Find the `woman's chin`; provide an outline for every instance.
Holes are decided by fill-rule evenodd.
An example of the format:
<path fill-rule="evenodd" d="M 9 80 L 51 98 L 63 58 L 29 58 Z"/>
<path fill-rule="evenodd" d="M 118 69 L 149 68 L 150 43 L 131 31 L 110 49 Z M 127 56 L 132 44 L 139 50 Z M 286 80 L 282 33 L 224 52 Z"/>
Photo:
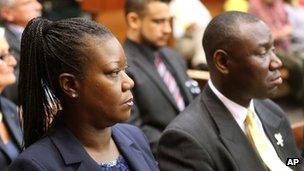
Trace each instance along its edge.
<path fill-rule="evenodd" d="M 0 78 L 0 87 L 6 88 L 5 87 L 15 83 L 16 82 L 16 78 L 15 75 L 11 75 L 13 76 L 9 76 L 5 78 Z"/>

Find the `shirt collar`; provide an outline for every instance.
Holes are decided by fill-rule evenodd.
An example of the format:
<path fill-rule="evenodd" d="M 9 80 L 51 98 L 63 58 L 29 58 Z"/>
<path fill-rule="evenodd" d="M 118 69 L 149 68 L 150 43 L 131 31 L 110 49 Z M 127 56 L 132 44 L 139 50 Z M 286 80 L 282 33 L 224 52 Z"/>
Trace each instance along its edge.
<path fill-rule="evenodd" d="M 247 114 L 247 112 L 248 108 L 246 108 L 234 102 L 226 97 L 220 92 L 218 91 L 210 79 L 208 82 L 208 84 L 211 89 L 220 100 L 222 102 L 232 115 L 233 117 L 236 121 L 242 130 L 244 131 L 245 129 L 244 121 L 245 121 Z M 254 106 L 252 98 L 250 101 L 249 108 L 250 110 L 254 112 Z"/>
<path fill-rule="evenodd" d="M 9 23 L 11 24 L 8 24 L 7 26 L 9 29 L 10 30 L 16 35 L 19 40 L 21 40 L 22 34 L 25 28 L 21 26 L 13 24 Z"/>

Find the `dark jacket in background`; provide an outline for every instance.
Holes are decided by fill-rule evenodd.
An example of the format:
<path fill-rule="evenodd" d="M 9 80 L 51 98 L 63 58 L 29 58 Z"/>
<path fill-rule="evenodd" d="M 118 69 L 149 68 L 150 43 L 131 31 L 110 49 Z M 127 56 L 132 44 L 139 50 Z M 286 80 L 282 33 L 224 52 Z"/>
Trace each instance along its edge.
<path fill-rule="evenodd" d="M 5 124 L 10 136 L 12 142 L 15 144 L 19 151 L 21 151 L 22 141 L 22 132 L 21 130 L 19 117 L 17 113 L 17 106 L 7 99 L 3 98 L 5 97 L 0 97 L 0 101 L 1 109 L 3 116 L 3 121 Z M 1 140 L 0 141 L 0 170 L 3 171 L 7 170 L 8 166 L 12 161 L 13 159 L 8 156 L 7 150 L 5 146 Z"/>
<path fill-rule="evenodd" d="M 124 48 L 129 68 L 127 70 L 128 75 L 134 80 L 135 84 L 134 88 L 132 90 L 134 98 L 135 106 L 132 112 L 130 123 L 131 123 L 141 128 L 144 132 L 149 140 L 153 153 L 155 153 L 158 141 L 162 132 L 169 123 L 178 115 L 179 111 L 175 101 L 153 63 L 154 55 L 152 51 L 149 54 L 146 46 L 140 45 L 127 39 L 124 44 Z M 191 80 L 186 73 L 186 69 L 187 69 L 182 57 L 174 51 L 168 48 L 163 48 L 159 51 L 167 68 L 171 73 L 173 75 L 183 97 L 186 107 L 194 97 L 190 90 L 192 89 L 199 88 L 196 86 L 186 86 L 187 82 L 191 84 Z"/>

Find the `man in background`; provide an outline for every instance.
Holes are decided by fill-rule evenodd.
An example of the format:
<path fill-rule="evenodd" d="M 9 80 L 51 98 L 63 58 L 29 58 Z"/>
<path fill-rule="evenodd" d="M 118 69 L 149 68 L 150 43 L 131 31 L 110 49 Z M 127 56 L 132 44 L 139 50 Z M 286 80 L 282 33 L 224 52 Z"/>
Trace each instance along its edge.
<path fill-rule="evenodd" d="M 172 30 L 170 24 L 171 19 L 168 3 L 160 0 L 125 0 L 125 14 L 127 25 L 127 38 L 124 43 L 124 49 L 126 54 L 129 67 L 127 70 L 130 77 L 134 80 L 135 84 L 133 91 L 135 106 L 132 112 L 130 123 L 137 125 L 143 130 L 149 140 L 153 152 L 155 153 L 157 144 L 160 136 L 163 130 L 177 115 L 181 111 L 190 103 L 194 95 L 198 94 L 200 90 L 197 84 L 187 76 L 185 63 L 182 56 L 166 46 Z"/>
<path fill-rule="evenodd" d="M 17 103 L 18 93 L 18 82 L 19 68 L 21 39 L 22 33 L 28 22 L 32 19 L 41 15 L 42 6 L 40 4 L 37 0 L 0 0 L 0 17 L 2 21 L 3 19 L 5 31 L 5 36 L 8 42 L 12 52 L 15 57 L 17 61 L 17 64 L 14 71 L 17 79 L 16 83 L 8 87 L 4 90 L 3 95 L 9 99 Z"/>

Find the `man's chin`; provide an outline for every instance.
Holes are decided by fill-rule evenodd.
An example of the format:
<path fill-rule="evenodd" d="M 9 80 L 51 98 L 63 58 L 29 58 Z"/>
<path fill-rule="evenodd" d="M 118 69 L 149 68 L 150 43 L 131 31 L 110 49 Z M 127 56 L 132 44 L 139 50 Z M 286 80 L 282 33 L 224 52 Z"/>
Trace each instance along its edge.
<path fill-rule="evenodd" d="M 267 95 L 268 93 L 268 97 L 266 98 L 273 98 L 278 96 L 279 94 L 279 90 L 278 86 L 274 86 L 276 87 L 271 87 L 273 88 L 269 89 Z"/>

